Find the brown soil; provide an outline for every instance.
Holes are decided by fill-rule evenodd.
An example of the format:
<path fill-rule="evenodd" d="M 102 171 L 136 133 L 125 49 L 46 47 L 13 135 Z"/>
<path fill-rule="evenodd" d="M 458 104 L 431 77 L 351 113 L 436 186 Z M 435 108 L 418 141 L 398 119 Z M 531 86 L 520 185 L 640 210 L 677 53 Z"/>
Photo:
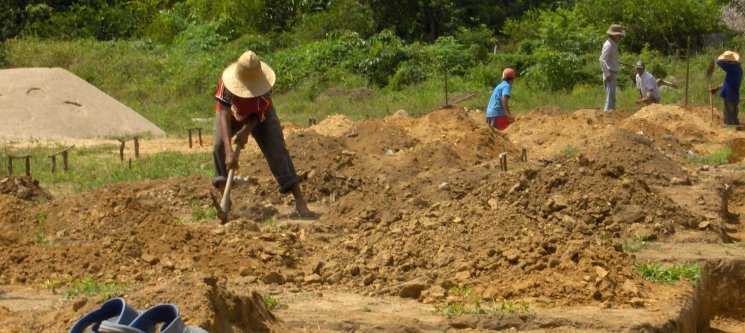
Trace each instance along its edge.
<path fill-rule="evenodd" d="M 640 311 L 672 313 L 691 289 L 689 285 L 666 286 L 645 280 L 633 269 L 637 256 L 623 251 L 622 244 L 640 233 L 653 240 L 665 240 L 693 233 L 695 241 L 712 238 L 727 225 L 713 209 L 694 209 L 684 194 L 700 185 L 702 197 L 725 179 L 686 160 L 689 149 L 700 153 L 738 137 L 741 133 L 708 126 L 708 108 L 684 110 L 674 106 L 651 106 L 634 113 L 603 114 L 590 109 L 568 114 L 545 108 L 523 116 L 503 134 L 484 127 L 482 115 L 459 108 L 435 111 L 421 118 L 398 116 L 354 122 L 337 115 L 309 128 L 286 125 L 287 143 L 299 172 L 307 178 L 302 187 L 313 208 L 325 214 L 315 222 L 289 220 L 292 196 L 281 195 L 259 151 L 253 146 L 241 155 L 241 172 L 256 178 L 256 184 L 236 186 L 232 221 L 222 226 L 217 219 L 195 223 L 190 214 L 210 207 L 209 180 L 199 176 L 114 185 L 89 192 L 53 198 L 32 180 L 20 177 L 0 178 L 0 301 L 4 289 L 13 291 L 89 277 L 101 282 L 114 281 L 128 284 L 126 299 L 139 309 L 164 301 L 178 304 L 187 323 L 215 332 L 358 331 L 414 332 L 509 329 L 495 319 L 465 324 L 423 315 L 422 309 L 455 301 L 453 287 L 471 288 L 481 300 L 530 305 L 545 315 L 515 315 L 510 324 L 528 330 L 563 326 L 602 331 L 604 326 L 582 325 L 566 317 L 551 327 L 537 324 L 568 313 L 591 322 L 598 312 L 614 317 L 617 329 L 635 331 L 626 316 L 645 317 Z M 0 332 L 66 331 L 77 318 L 99 305 L 102 299 L 78 297 L 60 303 L 57 293 L 47 305 L 30 311 L 13 302 L 0 304 Z M 257 291 L 275 295 L 305 311 L 268 311 Z M 419 306 L 395 308 L 393 312 L 375 304 L 403 298 L 418 301 Z M 499 171 L 498 155 L 507 152 L 509 171 Z M 581 147 L 581 153 L 570 157 L 560 153 L 565 146 Z M 360 325 L 368 316 L 359 312 L 374 312 L 374 324 Z M 520 148 L 528 148 L 528 162 L 518 161 Z M 735 192 L 734 201 L 745 198 L 743 192 Z M 152 145 L 169 146 L 163 141 L 153 140 Z M 325 303 L 331 309 L 312 309 Z M 339 316 L 333 326 L 335 306 Z"/>

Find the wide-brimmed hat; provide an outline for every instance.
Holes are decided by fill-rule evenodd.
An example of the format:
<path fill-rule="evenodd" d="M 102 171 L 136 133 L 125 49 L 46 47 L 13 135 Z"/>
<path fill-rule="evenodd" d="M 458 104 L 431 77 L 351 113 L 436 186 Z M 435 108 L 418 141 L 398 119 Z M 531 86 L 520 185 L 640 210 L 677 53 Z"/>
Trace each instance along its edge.
<path fill-rule="evenodd" d="M 606 31 L 607 35 L 618 35 L 625 36 L 626 34 L 625 30 L 620 25 L 616 24 L 611 24 L 608 30 Z"/>
<path fill-rule="evenodd" d="M 260 60 L 258 56 L 252 51 L 247 51 L 242 54 L 238 60 L 230 65 L 223 71 L 222 80 L 225 87 L 234 95 L 239 97 L 248 98 L 262 96 L 271 90 L 276 80 L 276 76 L 272 68 Z"/>
<path fill-rule="evenodd" d="M 718 60 L 733 62 L 739 62 L 740 57 L 738 53 L 733 51 L 724 51 L 718 58 Z"/>

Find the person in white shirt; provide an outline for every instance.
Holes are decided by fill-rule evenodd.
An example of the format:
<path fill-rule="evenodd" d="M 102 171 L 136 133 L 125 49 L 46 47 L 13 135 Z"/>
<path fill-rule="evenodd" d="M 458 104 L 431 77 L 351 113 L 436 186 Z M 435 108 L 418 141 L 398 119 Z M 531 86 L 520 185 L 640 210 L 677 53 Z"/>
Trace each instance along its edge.
<path fill-rule="evenodd" d="M 636 87 L 640 93 L 640 97 L 637 103 L 644 103 L 648 105 L 654 103 L 659 103 L 661 99 L 660 90 L 653 75 L 645 70 L 645 65 L 643 61 L 638 61 L 635 66 L 637 75 L 636 76 Z"/>
<path fill-rule="evenodd" d="M 612 24 L 606 32 L 609 38 L 604 43 L 599 61 L 603 72 L 603 77 L 606 99 L 604 109 L 607 112 L 615 110 L 616 106 L 616 92 L 617 82 L 616 78 L 619 67 L 619 59 L 617 43 L 624 37 L 626 33 L 620 25 Z"/>

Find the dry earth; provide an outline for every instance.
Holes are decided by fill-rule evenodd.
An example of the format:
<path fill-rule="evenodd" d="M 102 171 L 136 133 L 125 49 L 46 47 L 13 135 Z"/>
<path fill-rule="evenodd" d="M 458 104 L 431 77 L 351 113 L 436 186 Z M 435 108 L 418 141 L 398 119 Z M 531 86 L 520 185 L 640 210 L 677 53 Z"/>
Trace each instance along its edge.
<path fill-rule="evenodd" d="M 475 332 L 511 330 L 538 332 L 708 332 L 743 332 L 741 291 L 744 250 L 737 242 L 745 235 L 738 221 L 745 199 L 744 174 L 739 163 L 718 167 L 692 163 L 686 157 L 692 154 L 707 154 L 729 143 L 739 159 L 738 142 L 745 140 L 744 133 L 708 123 L 708 108 L 655 105 L 636 111 L 605 114 L 589 109 L 567 114 L 548 108 L 522 115 L 504 134 L 483 126 L 483 114 L 458 108 L 435 111 L 419 119 L 400 115 L 357 122 L 336 115 L 306 129 L 288 124 L 284 134 L 298 170 L 307 178 L 303 186 L 312 207 L 324 214 L 318 222 L 289 220 L 292 196 L 280 195 L 263 158 L 254 146 L 241 156 L 241 172 L 255 177 L 253 184 L 238 186 L 232 196 L 235 205 L 231 221 L 223 226 L 216 220 L 188 223 L 194 204 L 209 208 L 209 179 L 196 176 L 110 186 L 85 193 L 53 197 L 31 179 L 12 177 L 0 178 L 0 332 L 66 332 L 75 320 L 101 303 L 102 299 L 79 297 L 67 300 L 43 287 L 50 282 L 87 278 L 128 284 L 124 297 L 138 309 L 168 301 L 178 305 L 186 322 L 219 333 L 278 332 Z M 648 261 L 699 261 L 708 271 L 698 287 L 684 281 L 670 286 L 642 279 L 633 264 Z M 476 299 L 495 308 L 480 315 L 447 316 L 432 310 L 463 301 L 455 288 L 472 290 Z M 639 234 L 656 244 L 636 253 L 625 252 L 622 245 Z M 141 146 L 154 152 L 183 141 L 145 140 Z M 289 307 L 268 311 L 262 299 L 268 294 Z M 508 171 L 500 170 L 499 153 L 508 155 Z M 560 153 L 567 147 L 581 148 L 576 157 Z M 522 148 L 527 148 L 527 161 L 518 160 Z M 40 211 L 47 217 L 39 224 Z"/>

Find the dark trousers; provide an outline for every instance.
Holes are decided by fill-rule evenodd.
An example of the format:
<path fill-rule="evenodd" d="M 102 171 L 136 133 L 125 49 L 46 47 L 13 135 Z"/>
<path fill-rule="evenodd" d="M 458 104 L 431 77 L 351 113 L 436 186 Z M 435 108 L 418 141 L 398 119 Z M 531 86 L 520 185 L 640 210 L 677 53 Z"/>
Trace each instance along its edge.
<path fill-rule="evenodd" d="M 291 158 L 287 149 L 278 117 L 274 108 L 272 107 L 265 114 L 265 120 L 257 124 L 251 134 L 262 152 L 269 166 L 271 171 L 279 185 L 281 193 L 286 193 L 290 191 L 294 185 L 302 182 L 302 177 L 298 176 L 296 172 Z M 217 113 L 215 119 L 213 137 L 214 135 L 213 154 L 214 171 L 215 175 L 212 181 L 213 186 L 218 187 L 226 181 L 228 173 L 225 166 L 225 147 L 222 140 L 222 136 L 219 113 Z M 233 135 L 241 129 L 243 125 L 234 121 L 231 116 L 230 128 Z"/>
<path fill-rule="evenodd" d="M 738 106 L 739 102 L 734 101 L 730 101 L 725 99 L 724 102 L 724 109 L 723 113 L 725 125 L 740 125 L 738 117 Z"/>

